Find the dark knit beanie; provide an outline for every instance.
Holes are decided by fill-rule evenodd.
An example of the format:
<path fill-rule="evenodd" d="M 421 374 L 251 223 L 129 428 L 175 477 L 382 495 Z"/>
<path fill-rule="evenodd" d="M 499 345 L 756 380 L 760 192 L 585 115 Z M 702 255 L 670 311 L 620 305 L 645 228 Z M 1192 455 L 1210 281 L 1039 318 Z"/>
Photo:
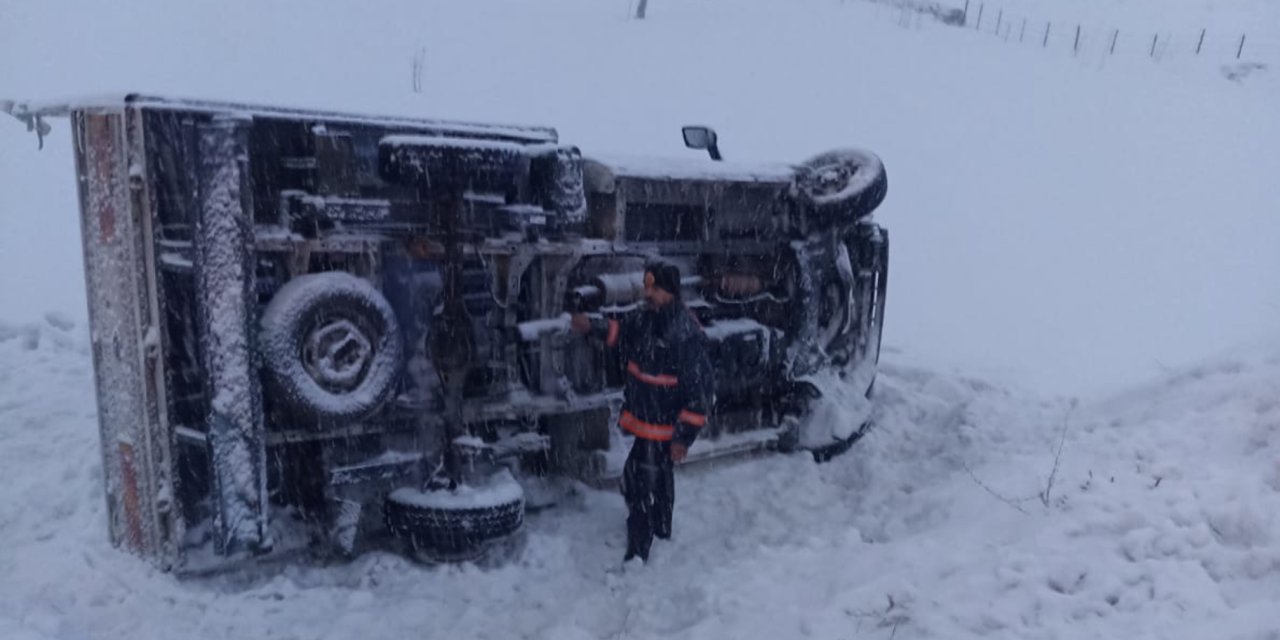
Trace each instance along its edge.
<path fill-rule="evenodd" d="M 678 266 L 667 262 L 653 261 L 646 264 L 645 272 L 653 275 L 655 285 L 671 294 L 677 298 L 681 297 L 681 274 Z"/>

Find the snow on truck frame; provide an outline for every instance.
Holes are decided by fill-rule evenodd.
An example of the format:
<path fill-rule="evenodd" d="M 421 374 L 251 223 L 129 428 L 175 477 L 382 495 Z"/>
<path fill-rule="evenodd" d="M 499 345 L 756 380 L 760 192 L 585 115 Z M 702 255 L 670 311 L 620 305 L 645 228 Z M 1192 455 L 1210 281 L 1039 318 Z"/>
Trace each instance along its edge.
<path fill-rule="evenodd" d="M 570 480 L 599 484 L 619 475 L 626 444 L 615 424 L 625 372 L 613 353 L 565 331 L 569 312 L 619 315 L 639 302 L 644 261 L 658 255 L 681 266 L 687 303 L 705 329 L 717 375 L 715 409 L 691 460 L 760 449 L 809 450 L 820 460 L 842 451 L 868 428 L 869 413 L 844 426 L 800 420 L 816 393 L 812 375 L 837 374 L 861 397 L 870 395 L 878 356 L 886 286 L 888 235 L 869 218 L 886 193 L 885 173 L 876 156 L 856 150 L 832 151 L 795 166 L 721 163 L 713 130 L 688 126 L 684 141 L 714 159 L 587 159 L 550 129 L 376 117 L 129 96 L 53 107 L 2 105 L 44 135 L 44 116 L 69 115 L 73 126 L 104 467 L 112 541 L 168 570 L 190 573 L 224 569 L 243 558 L 308 550 L 345 554 L 389 546 L 429 560 L 471 559 L 518 540 L 526 508 L 548 504 Z"/>

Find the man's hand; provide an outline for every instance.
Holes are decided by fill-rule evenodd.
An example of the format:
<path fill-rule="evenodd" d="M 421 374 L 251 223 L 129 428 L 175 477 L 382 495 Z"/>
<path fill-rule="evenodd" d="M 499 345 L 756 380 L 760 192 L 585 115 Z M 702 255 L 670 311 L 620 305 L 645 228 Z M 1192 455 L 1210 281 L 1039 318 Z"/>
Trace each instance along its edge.
<path fill-rule="evenodd" d="M 685 445 L 674 441 L 671 445 L 671 459 L 676 463 L 681 463 L 686 459 L 688 451 L 688 447 Z"/>
<path fill-rule="evenodd" d="M 584 313 L 579 312 L 572 314 L 570 325 L 573 332 L 582 335 L 588 334 L 591 330 L 591 323 L 589 317 Z"/>

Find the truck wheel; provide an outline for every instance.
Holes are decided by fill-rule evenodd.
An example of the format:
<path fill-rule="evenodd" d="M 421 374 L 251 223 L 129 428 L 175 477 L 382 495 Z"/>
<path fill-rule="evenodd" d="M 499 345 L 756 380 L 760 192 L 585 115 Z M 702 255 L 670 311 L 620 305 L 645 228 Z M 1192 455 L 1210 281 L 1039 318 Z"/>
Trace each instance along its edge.
<path fill-rule="evenodd" d="M 507 470 L 503 470 L 479 484 L 449 487 L 429 487 L 425 490 L 407 487 L 394 490 L 386 499 L 385 514 L 388 528 L 403 541 L 415 559 L 431 562 L 475 561 L 492 549 L 512 546 L 511 541 L 519 539 L 524 520 L 525 502 L 523 490 Z"/>
<path fill-rule="evenodd" d="M 881 160 L 872 153 L 854 149 L 831 151 L 817 156 L 800 165 L 795 180 L 795 191 L 797 196 L 820 224 L 832 224 L 853 221 L 870 214 L 883 200 L 887 191 L 887 177 Z"/>
<path fill-rule="evenodd" d="M 313 420 L 321 427 L 350 422 L 364 417 L 378 408 L 396 381 L 402 368 L 403 350 L 401 332 L 392 307 L 377 289 L 366 281 L 344 272 L 326 272 L 300 276 L 286 283 L 275 295 L 264 311 L 261 321 L 261 353 L 268 383 L 296 417 Z"/>

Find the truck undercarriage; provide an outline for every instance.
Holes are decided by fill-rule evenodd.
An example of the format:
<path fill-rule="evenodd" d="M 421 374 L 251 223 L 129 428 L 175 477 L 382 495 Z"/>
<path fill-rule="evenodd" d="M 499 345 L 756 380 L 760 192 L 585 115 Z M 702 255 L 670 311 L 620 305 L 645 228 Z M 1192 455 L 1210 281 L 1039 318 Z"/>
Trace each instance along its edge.
<path fill-rule="evenodd" d="M 238 557 L 305 548 L 349 553 L 390 543 L 433 560 L 467 558 L 518 533 L 526 509 L 553 501 L 556 481 L 603 483 L 618 475 L 627 442 L 615 425 L 625 370 L 614 354 L 566 331 L 573 311 L 614 318 L 641 302 L 643 264 L 656 256 L 680 266 L 686 303 L 704 329 L 717 379 L 715 408 L 691 460 L 766 448 L 807 449 L 823 459 L 846 447 L 865 429 L 814 431 L 801 427 L 815 374 L 834 372 L 869 396 L 875 378 L 886 289 L 888 234 L 869 217 L 885 196 L 885 172 L 875 155 L 855 150 L 833 151 L 798 165 L 585 157 L 550 129 L 384 118 L 130 96 L 122 99 L 24 111 L 27 118 L 70 114 L 75 138 L 101 427 L 113 540 L 171 570 L 193 573 L 224 566 Z"/>

